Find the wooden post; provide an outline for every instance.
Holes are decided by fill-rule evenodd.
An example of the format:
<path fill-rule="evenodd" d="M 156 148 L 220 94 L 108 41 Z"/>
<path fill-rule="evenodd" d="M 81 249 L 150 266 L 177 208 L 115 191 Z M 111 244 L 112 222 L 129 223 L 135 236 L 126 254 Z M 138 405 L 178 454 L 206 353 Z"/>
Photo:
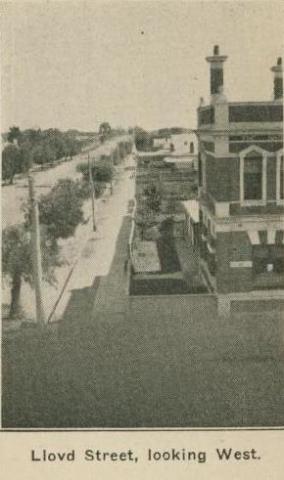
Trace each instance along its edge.
<path fill-rule="evenodd" d="M 28 178 L 29 184 L 29 193 L 31 209 L 31 243 L 32 253 L 33 275 L 34 282 L 35 288 L 36 310 L 36 317 L 37 321 L 41 326 L 45 325 L 45 316 L 43 303 L 42 288 L 42 274 L 41 253 L 40 238 L 39 219 L 38 206 L 35 195 L 34 184 L 34 179 L 30 174 Z"/>
<path fill-rule="evenodd" d="M 92 217 L 93 227 L 93 231 L 96 231 L 95 212 L 95 189 L 92 174 L 91 161 L 90 163 L 89 153 L 88 155 L 88 163 L 89 177 L 89 181 L 91 192 L 92 210 Z"/>

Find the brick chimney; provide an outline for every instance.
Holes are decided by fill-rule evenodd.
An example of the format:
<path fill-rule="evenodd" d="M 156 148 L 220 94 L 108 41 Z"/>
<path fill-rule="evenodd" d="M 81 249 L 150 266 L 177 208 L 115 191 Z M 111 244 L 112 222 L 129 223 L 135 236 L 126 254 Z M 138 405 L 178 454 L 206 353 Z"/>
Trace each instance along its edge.
<path fill-rule="evenodd" d="M 209 56 L 205 58 L 210 64 L 210 90 L 211 96 L 217 95 L 222 92 L 224 80 L 223 69 L 223 64 L 226 60 L 228 56 L 220 55 L 219 52 L 219 46 L 215 44 L 213 51 L 213 56 Z"/>
<path fill-rule="evenodd" d="M 274 98 L 275 100 L 282 99 L 283 97 L 283 75 L 282 58 L 278 56 L 277 63 L 277 64 L 271 68 L 271 71 L 274 72 Z"/>

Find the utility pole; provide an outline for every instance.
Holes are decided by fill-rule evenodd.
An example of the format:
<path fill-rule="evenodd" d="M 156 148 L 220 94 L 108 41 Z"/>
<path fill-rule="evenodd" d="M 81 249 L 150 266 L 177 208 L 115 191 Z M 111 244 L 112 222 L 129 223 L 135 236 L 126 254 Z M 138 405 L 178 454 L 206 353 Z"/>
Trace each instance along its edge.
<path fill-rule="evenodd" d="M 95 216 L 95 189 L 92 175 L 92 171 L 90 159 L 89 154 L 88 155 L 88 165 L 89 177 L 89 181 L 91 192 L 92 210 L 92 215 L 93 229 L 94 233 L 97 229 L 96 227 Z"/>
<path fill-rule="evenodd" d="M 38 206 L 37 201 L 35 196 L 34 181 L 33 177 L 30 175 L 28 176 L 29 188 L 29 194 L 31 209 L 31 240 L 33 272 L 33 276 L 35 288 L 36 310 L 36 318 L 41 327 L 45 325 L 45 316 L 43 304 L 42 287 L 42 275 L 41 252 L 40 240 L 39 217 Z"/>

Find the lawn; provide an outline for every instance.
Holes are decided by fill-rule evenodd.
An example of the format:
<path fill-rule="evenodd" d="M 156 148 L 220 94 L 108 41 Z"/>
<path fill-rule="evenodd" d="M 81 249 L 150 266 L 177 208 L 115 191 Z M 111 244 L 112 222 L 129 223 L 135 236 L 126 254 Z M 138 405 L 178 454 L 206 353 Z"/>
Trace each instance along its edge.
<path fill-rule="evenodd" d="M 162 237 L 157 240 L 157 248 L 161 266 L 161 273 L 170 273 L 177 272 L 181 270 L 181 268 L 179 260 L 176 249 L 175 244 L 174 238 L 170 236 L 163 235 Z"/>

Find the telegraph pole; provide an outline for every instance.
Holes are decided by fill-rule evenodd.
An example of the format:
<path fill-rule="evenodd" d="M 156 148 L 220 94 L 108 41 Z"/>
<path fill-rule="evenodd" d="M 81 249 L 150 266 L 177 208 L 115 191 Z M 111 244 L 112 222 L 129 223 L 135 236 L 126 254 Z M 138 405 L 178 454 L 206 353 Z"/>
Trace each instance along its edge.
<path fill-rule="evenodd" d="M 93 180 L 91 164 L 89 156 L 89 153 L 88 155 L 88 163 L 89 177 L 89 181 L 91 192 L 92 210 L 92 215 L 93 229 L 94 233 L 96 231 L 95 212 L 95 189 Z"/>
<path fill-rule="evenodd" d="M 43 304 L 42 287 L 42 275 L 41 252 L 40 240 L 39 217 L 38 206 L 37 201 L 35 196 L 34 181 L 33 177 L 30 175 L 28 176 L 29 188 L 29 193 L 31 209 L 31 240 L 33 272 L 33 276 L 35 288 L 36 310 L 36 319 L 40 326 L 44 326 L 45 322 L 45 316 Z"/>

